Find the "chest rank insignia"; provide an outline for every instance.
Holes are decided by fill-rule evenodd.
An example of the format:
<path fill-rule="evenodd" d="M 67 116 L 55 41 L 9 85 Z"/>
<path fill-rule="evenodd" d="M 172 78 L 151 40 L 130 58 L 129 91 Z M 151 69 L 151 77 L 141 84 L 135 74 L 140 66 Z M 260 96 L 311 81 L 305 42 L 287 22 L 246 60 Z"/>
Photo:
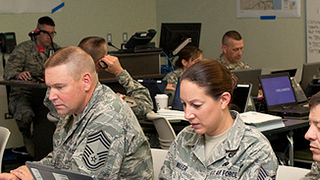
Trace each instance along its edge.
<path fill-rule="evenodd" d="M 105 165 L 111 142 L 103 132 L 101 129 L 100 131 L 95 133 L 88 136 L 87 142 L 83 155 L 82 159 L 84 163 L 89 170 L 96 170 L 101 167 Z"/>

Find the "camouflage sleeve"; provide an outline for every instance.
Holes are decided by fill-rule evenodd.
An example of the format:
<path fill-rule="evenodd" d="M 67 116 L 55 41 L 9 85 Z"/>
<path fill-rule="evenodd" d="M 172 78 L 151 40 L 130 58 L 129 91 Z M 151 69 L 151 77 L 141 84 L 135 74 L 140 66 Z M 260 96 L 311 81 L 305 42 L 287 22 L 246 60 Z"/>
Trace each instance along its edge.
<path fill-rule="evenodd" d="M 301 180 L 316 180 L 320 179 L 320 164 L 316 162 L 313 162 L 312 164 L 311 171 L 305 175 L 306 176 L 300 179 Z"/>
<path fill-rule="evenodd" d="M 171 72 L 166 75 L 163 79 L 163 80 L 167 81 L 167 85 L 165 90 L 164 93 L 168 95 L 168 105 L 171 106 L 173 104 L 174 98 L 176 87 L 178 80 L 182 73 L 182 69 L 178 69 L 176 70 Z"/>
<path fill-rule="evenodd" d="M 19 44 L 14 50 L 10 56 L 6 64 L 4 71 L 3 78 L 6 79 L 12 79 L 17 75 L 24 70 L 25 63 L 26 59 L 25 52 L 27 48 L 32 48 L 27 46 L 26 46 L 23 44 Z"/>
<path fill-rule="evenodd" d="M 115 77 L 117 78 L 119 83 L 125 88 L 127 94 L 126 95 L 135 101 L 134 105 L 131 108 L 137 117 L 142 117 L 153 109 L 153 103 L 148 89 L 142 85 L 138 82 L 134 80 L 126 70 L 124 70 L 119 74 Z"/>
<path fill-rule="evenodd" d="M 278 162 L 276 157 L 272 149 L 271 145 L 267 142 L 260 141 L 258 144 L 252 145 L 247 149 L 245 154 L 244 155 L 246 156 L 242 166 L 239 172 L 239 179 L 247 180 L 248 179 L 269 179 L 267 178 L 275 179 L 278 167 Z"/>
<path fill-rule="evenodd" d="M 178 136 L 176 140 L 172 143 L 170 147 L 165 160 L 161 168 L 159 176 L 159 179 L 163 180 L 167 180 L 172 179 L 172 171 L 175 167 L 174 166 L 175 163 L 174 162 L 177 146 L 177 141 L 179 141 L 180 137 Z"/>

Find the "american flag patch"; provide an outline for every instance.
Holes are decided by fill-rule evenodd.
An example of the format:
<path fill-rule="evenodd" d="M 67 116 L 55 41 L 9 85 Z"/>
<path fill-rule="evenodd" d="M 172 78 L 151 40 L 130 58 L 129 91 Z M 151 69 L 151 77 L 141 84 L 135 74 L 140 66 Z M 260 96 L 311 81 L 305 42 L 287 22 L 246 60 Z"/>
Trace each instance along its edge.
<path fill-rule="evenodd" d="M 166 90 L 171 90 L 175 91 L 176 87 L 176 85 L 174 84 L 168 83 L 166 87 Z"/>

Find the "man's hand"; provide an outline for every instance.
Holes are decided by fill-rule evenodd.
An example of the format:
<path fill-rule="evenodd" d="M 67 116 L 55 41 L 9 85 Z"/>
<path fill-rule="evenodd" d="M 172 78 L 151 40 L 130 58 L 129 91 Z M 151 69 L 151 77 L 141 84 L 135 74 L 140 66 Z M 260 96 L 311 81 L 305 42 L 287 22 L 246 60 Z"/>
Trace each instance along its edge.
<path fill-rule="evenodd" d="M 21 80 L 27 81 L 30 77 L 31 79 L 31 75 L 29 71 L 24 71 L 22 72 L 15 77 L 16 79 Z"/>
<path fill-rule="evenodd" d="M 114 56 L 108 55 L 105 56 L 101 59 L 98 61 L 104 61 L 108 66 L 109 67 L 104 70 L 110 73 L 115 75 L 115 76 L 119 74 L 119 73 L 123 71 L 123 68 L 122 68 L 118 58 Z"/>
<path fill-rule="evenodd" d="M 28 166 L 24 165 L 22 166 L 21 166 L 16 169 L 11 171 L 11 174 L 13 174 L 17 177 L 22 180 L 33 180 L 33 177 L 31 173 L 27 167 Z"/>

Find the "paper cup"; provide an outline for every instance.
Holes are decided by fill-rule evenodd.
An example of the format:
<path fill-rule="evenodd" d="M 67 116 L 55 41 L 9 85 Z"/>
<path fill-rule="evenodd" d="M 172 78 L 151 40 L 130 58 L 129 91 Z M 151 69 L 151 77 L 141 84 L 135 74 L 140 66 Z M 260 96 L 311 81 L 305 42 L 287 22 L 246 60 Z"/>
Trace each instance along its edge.
<path fill-rule="evenodd" d="M 158 111 L 160 109 L 167 109 L 168 105 L 168 96 L 165 94 L 157 94 L 155 97 L 156 105 L 157 103 L 157 107 Z"/>

